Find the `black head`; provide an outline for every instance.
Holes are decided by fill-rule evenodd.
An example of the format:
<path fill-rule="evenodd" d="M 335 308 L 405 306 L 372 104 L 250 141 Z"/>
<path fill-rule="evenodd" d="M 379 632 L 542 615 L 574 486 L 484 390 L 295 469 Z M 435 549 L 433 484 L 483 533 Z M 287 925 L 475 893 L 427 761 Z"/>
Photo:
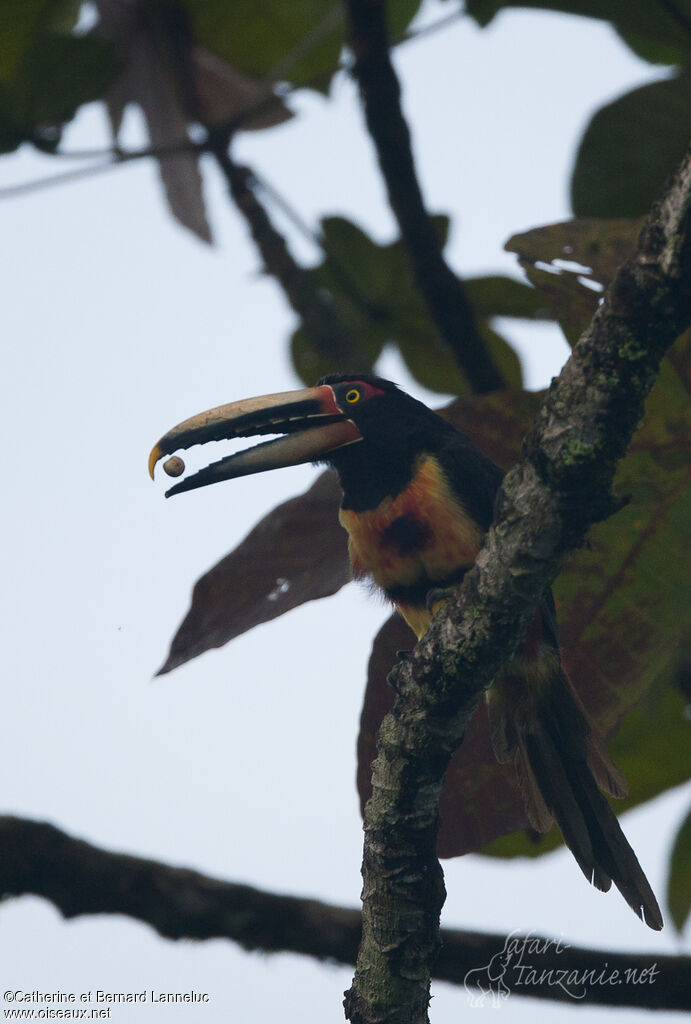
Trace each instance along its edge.
<path fill-rule="evenodd" d="M 330 464 L 338 471 L 345 494 L 344 507 L 359 510 L 376 507 L 384 497 L 396 495 L 411 481 L 418 458 L 424 453 L 437 453 L 453 428 L 423 404 L 400 390 L 396 384 L 372 375 L 339 375 L 324 376 L 318 383 L 332 389 L 337 406 L 356 426 L 362 436 L 361 442 L 333 450 L 317 460 Z"/>

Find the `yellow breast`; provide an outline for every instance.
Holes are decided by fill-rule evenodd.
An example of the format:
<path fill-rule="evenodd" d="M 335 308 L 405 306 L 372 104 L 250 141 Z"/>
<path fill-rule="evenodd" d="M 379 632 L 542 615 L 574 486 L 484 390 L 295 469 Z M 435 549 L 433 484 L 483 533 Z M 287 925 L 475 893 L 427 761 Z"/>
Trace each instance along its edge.
<path fill-rule="evenodd" d="M 481 542 L 482 531 L 468 515 L 448 484 L 438 461 L 433 456 L 424 456 L 419 461 L 414 476 L 406 489 L 394 497 L 385 499 L 376 509 L 361 512 L 341 508 L 340 521 L 349 534 L 349 551 L 355 577 L 368 577 L 384 591 L 411 586 L 426 580 L 433 584 L 444 579 L 458 569 L 468 567 L 473 563 Z M 418 635 L 426 629 L 430 618 L 418 602 L 413 616 L 413 607 L 400 602 L 400 608 Z"/>

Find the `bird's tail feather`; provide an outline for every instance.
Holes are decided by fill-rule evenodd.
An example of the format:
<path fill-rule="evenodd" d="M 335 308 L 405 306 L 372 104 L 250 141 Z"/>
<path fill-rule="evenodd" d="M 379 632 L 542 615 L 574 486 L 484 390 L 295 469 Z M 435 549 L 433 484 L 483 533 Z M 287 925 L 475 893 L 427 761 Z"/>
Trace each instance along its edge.
<path fill-rule="evenodd" d="M 548 673 L 543 672 L 536 685 L 527 687 L 524 673 L 509 669 L 489 693 L 490 722 L 495 753 L 500 761 L 512 760 L 515 764 L 530 823 L 539 832 L 546 832 L 556 819 L 565 841 L 589 882 L 602 891 L 608 891 L 613 881 L 634 912 L 654 930 L 662 929 L 663 922 L 658 904 L 642 869 L 601 789 L 615 796 L 626 794 L 625 781 L 591 728 L 584 710 L 556 658 Z"/>

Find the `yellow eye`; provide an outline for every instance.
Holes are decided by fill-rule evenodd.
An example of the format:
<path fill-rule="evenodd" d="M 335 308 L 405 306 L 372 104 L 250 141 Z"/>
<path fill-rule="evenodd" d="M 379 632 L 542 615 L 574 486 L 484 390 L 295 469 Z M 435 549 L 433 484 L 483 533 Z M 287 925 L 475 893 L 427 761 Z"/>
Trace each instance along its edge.
<path fill-rule="evenodd" d="M 361 397 L 360 392 L 357 388 L 351 388 L 346 392 L 345 397 L 346 402 L 353 404 L 359 401 L 360 397 Z"/>

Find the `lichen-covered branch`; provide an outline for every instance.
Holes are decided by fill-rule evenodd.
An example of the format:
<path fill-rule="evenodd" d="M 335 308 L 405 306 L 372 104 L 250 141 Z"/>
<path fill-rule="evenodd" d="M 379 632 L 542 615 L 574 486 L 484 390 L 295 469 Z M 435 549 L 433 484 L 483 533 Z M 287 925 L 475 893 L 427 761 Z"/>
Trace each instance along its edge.
<path fill-rule="evenodd" d="M 249 950 L 299 953 L 352 966 L 355 962 L 361 930 L 361 912 L 308 899 L 269 893 L 139 857 L 109 852 L 70 836 L 52 825 L 15 817 L 0 817 L 0 896 L 39 895 L 51 901 L 66 918 L 94 914 L 123 914 L 152 926 L 162 937 L 196 939 L 226 938 Z M 482 973 L 494 956 L 508 949 L 515 959 L 523 947 L 528 954 L 539 948 L 540 979 L 512 969 L 504 975 L 505 983 L 515 994 L 585 1004 L 646 1007 L 652 1009 L 691 1009 L 691 993 L 686 985 L 691 958 L 582 949 L 531 934 L 525 948 L 522 937 L 446 929 L 442 931 L 443 951 L 433 973 L 436 978 L 460 985 L 482 980 Z M 622 983 L 615 986 L 593 983 L 605 968 L 621 973 Z M 558 981 L 571 975 L 567 985 Z"/>
<path fill-rule="evenodd" d="M 523 460 L 507 475 L 499 499 L 495 521 L 472 571 L 466 577 L 457 600 L 449 601 L 409 658 L 394 669 L 391 681 L 397 692 L 396 704 L 382 724 L 373 772 L 373 795 L 366 808 L 363 871 L 363 936 L 353 985 L 346 997 L 346 1014 L 353 1023 L 422 1024 L 426 1022 L 431 966 L 438 951 L 438 919 L 445 892 L 435 849 L 439 794 L 446 767 L 481 696 L 518 645 L 544 591 L 555 578 L 567 553 L 582 542 L 589 527 L 617 507 L 610 493 L 616 464 L 627 448 L 666 349 L 691 323 L 691 149 L 660 202 L 655 206 L 641 234 L 636 252 L 621 268 L 559 378 L 552 385 L 525 444 Z"/>
<path fill-rule="evenodd" d="M 294 260 L 283 237 L 276 229 L 252 187 L 252 174 L 249 169 L 235 163 L 228 152 L 228 136 L 222 134 L 213 138 L 209 146 L 226 180 L 233 201 L 248 225 L 267 272 L 279 283 L 290 305 L 300 318 L 303 326 L 326 364 L 338 367 L 361 367 L 367 370 L 371 368 L 356 342 L 347 332 L 330 295 L 315 287 L 307 272 Z"/>
<path fill-rule="evenodd" d="M 444 260 L 441 241 L 433 221 L 425 207 L 412 156 L 410 133 L 401 108 L 399 82 L 391 61 L 384 0 L 346 0 L 350 34 L 350 44 L 355 58 L 354 73 L 362 96 L 368 129 L 375 144 L 391 207 L 398 222 L 402 240 L 417 284 L 440 334 L 475 390 L 480 393 L 497 390 L 505 384 L 477 328 L 473 311 L 460 280 Z"/>

